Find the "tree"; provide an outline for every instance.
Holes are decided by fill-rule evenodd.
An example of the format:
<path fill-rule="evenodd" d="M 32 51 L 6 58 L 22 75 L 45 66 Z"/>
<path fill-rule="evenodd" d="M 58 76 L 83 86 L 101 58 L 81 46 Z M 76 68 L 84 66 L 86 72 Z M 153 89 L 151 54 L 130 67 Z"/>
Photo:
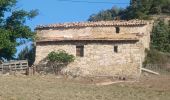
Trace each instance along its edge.
<path fill-rule="evenodd" d="M 160 22 L 154 27 L 152 35 L 151 40 L 152 47 L 160 51 L 165 52 L 169 52 L 170 54 L 170 30 L 169 26 L 165 24 L 163 20 L 160 20 L 162 21 L 158 21 Z"/>
<path fill-rule="evenodd" d="M 10 31 L 3 29 L 0 28 L 0 60 L 1 58 L 1 57 L 8 58 L 10 58 L 12 54 L 13 55 L 16 51 L 15 47 L 16 45 L 16 43 L 15 42 L 11 42 L 10 39 L 11 33 L 12 35 L 11 31 Z"/>
<path fill-rule="evenodd" d="M 35 47 L 33 43 L 30 48 L 26 47 L 18 54 L 18 58 L 16 59 L 21 60 L 28 60 L 28 65 L 31 66 L 32 66 L 35 60 Z"/>
<path fill-rule="evenodd" d="M 130 6 L 128 6 L 125 10 L 123 16 L 121 13 L 121 18 L 124 19 L 128 20 L 133 19 L 149 19 L 149 15 L 148 17 L 151 5 L 149 4 L 152 4 L 152 0 L 131 0 Z"/>
<path fill-rule="evenodd" d="M 130 6 L 133 8 L 137 8 L 138 6 L 139 0 L 130 0 Z"/>
<path fill-rule="evenodd" d="M 170 14 L 170 0 L 130 0 L 130 4 L 127 8 L 123 9 L 116 8 L 119 9 L 119 12 L 117 13 L 114 12 L 115 9 L 110 9 L 102 11 L 99 12 L 99 13 L 91 15 L 89 19 L 91 21 L 108 20 L 112 20 L 116 18 L 114 17 L 120 17 L 118 18 L 126 20 L 135 19 L 149 19 L 150 17 L 150 15 L 157 14 Z"/>
<path fill-rule="evenodd" d="M 29 20 L 33 18 L 38 14 L 37 10 L 32 10 L 28 12 L 24 10 L 16 9 L 15 6 L 17 2 L 17 0 L 0 0 L 0 60 L 2 57 L 9 60 L 14 58 L 14 54 L 16 53 L 16 46 L 17 46 L 21 43 L 17 43 L 17 41 L 15 40 L 19 39 L 19 38 L 32 40 L 34 36 L 34 32 L 32 32 L 29 26 L 25 25 L 25 23 L 27 19 Z M 5 15 L 7 12 L 9 16 L 6 17 Z"/>
<path fill-rule="evenodd" d="M 169 7 L 170 9 L 169 4 L 170 6 L 170 0 L 152 0 L 151 9 L 150 10 L 150 14 L 159 14 L 163 13 L 168 14 L 170 11 Z"/>
<path fill-rule="evenodd" d="M 103 21 L 114 20 L 116 18 L 123 9 L 114 7 L 111 9 L 109 9 L 104 11 L 104 10 L 99 12 L 98 14 L 93 14 L 89 17 L 88 21 L 98 21 L 105 20 Z"/>
<path fill-rule="evenodd" d="M 114 8 L 103 11 L 101 11 L 97 14 L 94 14 L 90 16 L 89 20 L 92 21 L 108 20 L 114 20 L 116 18 L 124 19 L 125 20 L 134 19 L 138 18 L 139 19 L 146 19 L 148 18 L 147 14 L 149 13 L 150 6 L 146 3 L 150 3 L 149 0 L 131 0 L 130 2 L 130 6 L 129 6 L 125 9 L 118 8 Z"/>

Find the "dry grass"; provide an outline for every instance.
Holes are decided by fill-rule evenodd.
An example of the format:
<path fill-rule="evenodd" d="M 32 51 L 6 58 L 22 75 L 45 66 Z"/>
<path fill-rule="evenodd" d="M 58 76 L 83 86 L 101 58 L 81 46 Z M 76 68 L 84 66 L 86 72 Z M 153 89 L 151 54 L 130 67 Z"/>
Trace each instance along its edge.
<path fill-rule="evenodd" d="M 156 78 L 158 79 L 152 78 L 145 78 L 141 80 L 141 83 L 124 83 L 114 84 L 106 86 L 98 86 L 87 84 L 80 83 L 76 81 L 63 79 L 57 79 L 56 77 L 52 76 L 44 76 L 46 77 L 38 76 L 34 76 L 30 77 L 24 76 L 0 76 L 0 100 L 170 100 L 170 78 Z"/>

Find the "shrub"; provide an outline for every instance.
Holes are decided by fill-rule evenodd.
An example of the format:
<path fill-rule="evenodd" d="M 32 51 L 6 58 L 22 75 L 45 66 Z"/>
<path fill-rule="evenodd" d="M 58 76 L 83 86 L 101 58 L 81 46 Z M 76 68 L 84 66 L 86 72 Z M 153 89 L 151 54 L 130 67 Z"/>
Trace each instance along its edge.
<path fill-rule="evenodd" d="M 64 63 L 68 63 L 73 62 L 75 58 L 74 55 L 71 55 L 66 52 L 63 50 L 58 50 L 57 52 L 53 51 L 52 52 L 48 54 L 48 60 L 52 62 Z"/>
<path fill-rule="evenodd" d="M 48 65 L 53 67 L 53 69 L 56 75 L 57 74 L 61 71 L 62 68 L 66 66 L 70 63 L 74 61 L 75 59 L 74 55 L 70 54 L 69 55 L 66 51 L 62 50 L 58 50 L 57 52 L 55 51 L 51 51 L 53 52 L 49 53 L 47 57 L 48 61 Z"/>

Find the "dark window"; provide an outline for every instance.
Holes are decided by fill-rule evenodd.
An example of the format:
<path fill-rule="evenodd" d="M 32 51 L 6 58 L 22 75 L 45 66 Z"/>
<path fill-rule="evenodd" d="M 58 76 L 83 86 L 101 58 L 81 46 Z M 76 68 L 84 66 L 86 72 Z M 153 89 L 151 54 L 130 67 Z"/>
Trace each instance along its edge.
<path fill-rule="evenodd" d="M 76 46 L 76 56 L 81 57 L 85 56 L 84 55 L 84 46 Z"/>
<path fill-rule="evenodd" d="M 120 28 L 118 27 L 116 27 L 116 33 L 119 33 L 120 32 Z"/>
<path fill-rule="evenodd" d="M 118 53 L 118 46 L 114 46 L 114 52 L 117 53 Z"/>

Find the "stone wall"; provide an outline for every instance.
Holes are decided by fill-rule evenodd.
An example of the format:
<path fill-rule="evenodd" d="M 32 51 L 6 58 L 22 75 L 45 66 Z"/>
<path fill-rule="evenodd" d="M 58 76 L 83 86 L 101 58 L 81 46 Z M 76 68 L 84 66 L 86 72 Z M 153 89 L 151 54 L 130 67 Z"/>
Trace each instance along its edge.
<path fill-rule="evenodd" d="M 101 26 L 99 27 L 84 27 L 68 28 L 63 28 L 65 29 L 60 28 L 46 29 L 41 30 L 37 30 L 37 36 L 41 38 L 46 37 L 56 37 L 63 36 L 67 37 L 71 36 L 69 37 L 80 36 L 87 36 L 91 34 L 116 34 L 116 28 L 115 28 L 116 26 L 101 27 Z M 118 34 L 122 34 L 137 33 L 143 33 L 147 34 L 147 30 L 145 26 L 134 26 L 136 27 L 132 26 L 134 27 L 128 26 L 119 26 L 120 30 L 120 33 Z"/>
<path fill-rule="evenodd" d="M 133 76 L 139 76 L 141 71 L 140 69 L 144 60 L 145 56 L 145 48 L 149 49 L 150 43 L 150 33 L 152 30 L 153 21 L 149 21 L 147 25 L 131 26 L 119 26 L 120 30 L 120 34 L 136 34 L 136 33 L 141 36 L 139 40 L 139 41 L 134 42 L 130 41 L 108 42 L 101 41 L 95 42 L 87 42 L 89 41 L 83 42 L 74 42 L 70 43 L 65 41 L 66 42 L 57 42 L 39 43 L 37 44 L 36 53 L 36 59 L 35 64 L 37 64 L 44 58 L 52 51 L 56 51 L 57 50 L 62 49 L 71 54 L 76 55 L 76 44 L 80 43 L 84 44 L 84 57 L 76 57 L 76 61 L 72 63 L 66 68 L 62 70 L 62 72 L 74 75 L 78 75 L 85 76 L 90 75 L 94 76 L 103 75 L 109 75 L 114 76 L 118 75 Z M 39 39 L 44 38 L 52 38 L 59 37 L 64 36 L 62 37 L 68 38 L 78 36 L 88 36 L 91 34 L 96 34 L 98 35 L 103 34 L 108 35 L 113 34 L 111 35 L 117 34 L 116 32 L 116 28 L 114 28 L 118 26 L 107 26 L 101 27 L 103 26 L 99 26 L 95 27 L 83 27 L 61 28 L 54 28 L 37 30 L 37 35 Z M 118 53 L 115 53 L 113 49 L 115 44 L 116 45 L 118 46 Z"/>
<path fill-rule="evenodd" d="M 113 42 L 109 43 L 105 42 L 101 43 L 88 42 L 90 43 L 85 42 L 87 43 L 82 43 L 80 44 L 84 44 L 84 57 L 76 57 L 76 59 L 73 63 L 69 64 L 66 68 L 61 71 L 67 74 L 75 76 L 98 76 L 102 75 L 111 76 L 131 76 L 135 77 L 140 75 L 141 59 L 141 45 L 137 43 L 133 42 L 123 42 L 115 43 Z M 76 56 L 76 44 L 78 43 L 70 43 L 64 42 L 66 43 L 60 43 L 54 44 L 56 43 L 50 44 L 51 43 L 45 44 L 38 44 L 36 50 L 37 50 L 36 55 L 36 64 L 42 60 L 44 58 L 52 51 L 58 51 L 56 50 L 62 49 L 71 54 L 72 54 Z M 118 46 L 118 53 L 115 53 L 114 50 L 114 45 Z M 78 45 L 80 43 L 79 41 Z"/>
<path fill-rule="evenodd" d="M 51 38 L 64 36 L 65 38 L 69 37 L 67 38 L 78 36 L 89 36 L 91 34 L 96 34 L 100 35 L 101 34 L 110 35 L 117 34 L 116 31 L 116 27 L 119 27 L 120 29 L 120 33 L 118 34 L 132 34 L 130 33 L 139 34 L 143 36 L 140 39 L 141 43 L 143 44 L 144 48 L 148 48 L 149 50 L 150 42 L 150 32 L 152 31 L 153 21 L 148 21 L 147 25 L 131 26 L 106 26 L 108 27 L 104 26 L 105 27 L 100 26 L 96 27 L 83 27 L 67 28 L 54 28 L 39 30 L 37 30 L 37 37 L 41 39 L 42 38 Z"/>

